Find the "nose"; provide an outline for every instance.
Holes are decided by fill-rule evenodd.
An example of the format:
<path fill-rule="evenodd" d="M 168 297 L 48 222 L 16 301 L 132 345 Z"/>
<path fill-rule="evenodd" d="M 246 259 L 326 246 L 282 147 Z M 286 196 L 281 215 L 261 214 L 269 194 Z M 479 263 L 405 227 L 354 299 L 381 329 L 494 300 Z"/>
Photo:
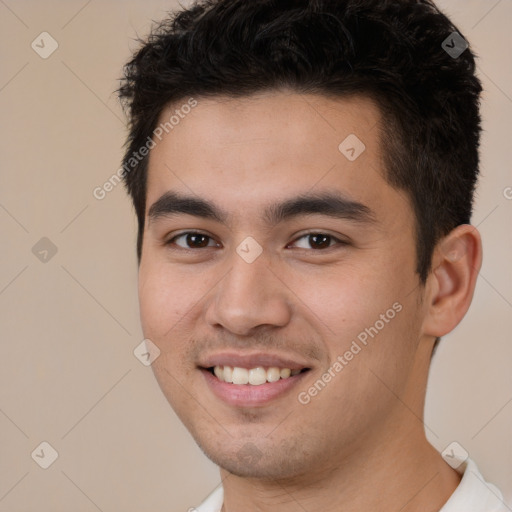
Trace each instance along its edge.
<path fill-rule="evenodd" d="M 205 315 L 208 324 L 217 328 L 221 327 L 239 336 L 251 336 L 256 329 L 283 327 L 290 321 L 292 309 L 290 303 L 291 292 L 279 277 L 276 271 L 272 269 L 264 251 L 256 260 L 251 263 L 246 262 L 234 251 L 229 263 L 230 269 L 214 289 L 212 295 L 207 303 Z"/>

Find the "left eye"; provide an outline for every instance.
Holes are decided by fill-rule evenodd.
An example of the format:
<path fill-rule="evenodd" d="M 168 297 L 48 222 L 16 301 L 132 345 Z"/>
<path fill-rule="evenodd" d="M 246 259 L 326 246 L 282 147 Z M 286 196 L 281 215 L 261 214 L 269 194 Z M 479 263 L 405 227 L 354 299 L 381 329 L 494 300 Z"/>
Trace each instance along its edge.
<path fill-rule="evenodd" d="M 295 245 L 299 240 L 306 239 L 305 245 L 308 245 L 314 249 L 324 249 L 328 248 L 332 246 L 331 242 L 337 242 L 341 244 L 345 243 L 333 236 L 323 233 L 309 233 L 298 238 L 294 243 Z M 310 247 L 304 246 L 298 248 L 307 249 Z"/>

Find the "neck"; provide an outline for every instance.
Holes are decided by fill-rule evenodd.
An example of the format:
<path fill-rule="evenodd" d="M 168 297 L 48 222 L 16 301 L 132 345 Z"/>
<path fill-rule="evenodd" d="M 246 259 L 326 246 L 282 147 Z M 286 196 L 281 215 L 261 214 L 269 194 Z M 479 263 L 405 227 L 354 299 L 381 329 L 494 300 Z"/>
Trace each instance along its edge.
<path fill-rule="evenodd" d="M 285 480 L 274 480 L 238 477 L 221 468 L 224 491 L 224 504 L 222 512 L 235 512 L 243 509 L 249 512 L 295 512 L 299 510 L 321 510 L 325 512 L 359 512 L 363 510 L 378 510 L 384 512 L 422 512 L 441 509 L 461 481 L 459 474 L 446 464 L 438 452 L 426 439 L 423 421 L 424 396 L 418 397 L 417 390 L 426 387 L 427 373 L 424 362 L 417 361 L 418 368 L 413 367 L 412 375 L 417 376 L 402 396 L 400 407 L 370 433 L 358 440 L 358 447 L 352 447 L 351 454 L 334 458 L 334 462 L 322 464 L 293 478 Z"/>
<path fill-rule="evenodd" d="M 324 474 L 305 475 L 292 481 L 266 481 L 242 478 L 221 470 L 224 489 L 224 503 L 223 512 L 232 512 L 243 510 L 250 512 L 295 512 L 299 509 L 329 512 L 358 512 L 362 510 L 370 510 L 410 512 L 422 512 L 441 509 L 460 482 L 460 476 L 444 462 L 439 454 L 424 437 L 421 445 L 412 431 L 409 436 L 395 443 L 389 442 L 374 449 L 372 453 L 360 453 L 357 458 L 344 461 L 342 465 Z"/>

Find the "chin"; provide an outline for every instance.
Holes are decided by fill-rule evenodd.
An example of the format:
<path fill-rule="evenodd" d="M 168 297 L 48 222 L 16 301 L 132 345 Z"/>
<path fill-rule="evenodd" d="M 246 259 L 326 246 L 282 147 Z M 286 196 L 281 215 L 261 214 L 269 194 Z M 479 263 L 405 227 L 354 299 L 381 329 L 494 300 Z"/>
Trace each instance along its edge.
<path fill-rule="evenodd" d="M 305 452 L 298 452 L 296 446 L 301 444 L 296 441 L 280 442 L 279 446 L 270 446 L 270 442 L 265 443 L 257 439 L 256 442 L 248 441 L 244 443 L 237 442 L 230 446 L 219 443 L 214 446 L 207 446 L 203 443 L 197 443 L 202 451 L 213 463 L 232 474 L 244 478 L 253 478 L 265 480 L 292 480 L 306 473 L 305 468 L 307 464 L 305 460 L 306 456 Z M 291 448 L 292 443 L 296 448 Z M 292 452 L 294 457 L 289 457 Z"/>

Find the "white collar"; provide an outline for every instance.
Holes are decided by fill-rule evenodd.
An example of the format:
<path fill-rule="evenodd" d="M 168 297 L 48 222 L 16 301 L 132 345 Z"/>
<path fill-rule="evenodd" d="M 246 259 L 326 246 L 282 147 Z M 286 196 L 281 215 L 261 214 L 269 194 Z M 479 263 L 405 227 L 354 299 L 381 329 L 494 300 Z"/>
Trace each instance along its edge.
<path fill-rule="evenodd" d="M 480 473 L 475 463 L 471 459 L 467 459 L 457 470 L 463 476 L 459 485 L 439 512 L 512 512 L 512 508 L 510 508 L 504 504 L 501 492 L 493 485 L 486 482 Z M 194 512 L 220 512 L 223 502 L 223 488 L 220 484 Z"/>

